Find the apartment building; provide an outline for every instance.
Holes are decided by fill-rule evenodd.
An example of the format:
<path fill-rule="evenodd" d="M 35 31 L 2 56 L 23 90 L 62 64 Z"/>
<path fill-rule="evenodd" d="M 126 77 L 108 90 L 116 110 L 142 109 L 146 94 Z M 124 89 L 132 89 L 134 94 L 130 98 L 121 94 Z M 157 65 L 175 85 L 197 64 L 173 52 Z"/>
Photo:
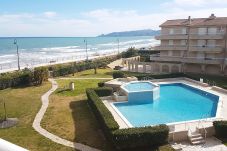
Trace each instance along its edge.
<path fill-rule="evenodd" d="M 153 62 L 152 69 L 154 73 L 165 73 L 186 72 L 195 73 L 218 74 L 223 74 L 227 75 L 227 17 L 217 17 L 213 14 L 207 18 L 191 18 L 189 15 L 188 19 L 167 20 L 167 21 L 160 25 L 161 29 L 161 35 L 154 37 L 161 41 L 159 46 L 155 46 L 155 50 L 161 51 L 159 55 L 154 55 L 150 56 L 150 60 Z"/>

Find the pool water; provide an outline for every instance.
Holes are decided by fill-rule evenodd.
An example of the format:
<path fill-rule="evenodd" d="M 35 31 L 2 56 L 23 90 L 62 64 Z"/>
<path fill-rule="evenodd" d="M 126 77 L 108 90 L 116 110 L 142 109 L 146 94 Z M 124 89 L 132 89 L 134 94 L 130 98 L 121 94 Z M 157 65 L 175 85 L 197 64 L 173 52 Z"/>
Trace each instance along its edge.
<path fill-rule="evenodd" d="M 155 87 L 151 84 L 152 83 L 147 82 L 133 82 L 135 83 L 131 83 L 124 86 L 125 89 L 130 92 L 133 91 L 145 91 L 148 90 L 146 91 L 151 90 Z"/>
<path fill-rule="evenodd" d="M 157 100 L 151 101 L 148 103 L 131 103 L 133 102 L 114 103 L 114 105 L 127 120 L 135 127 L 146 126 L 150 125 L 165 124 L 169 123 L 186 121 L 191 120 L 196 120 L 204 118 L 208 118 L 215 117 L 218 103 L 219 97 L 213 94 L 194 88 L 184 84 L 178 83 L 173 84 L 168 84 L 160 85 L 160 98 Z M 136 97 L 140 97 L 139 95 Z"/>

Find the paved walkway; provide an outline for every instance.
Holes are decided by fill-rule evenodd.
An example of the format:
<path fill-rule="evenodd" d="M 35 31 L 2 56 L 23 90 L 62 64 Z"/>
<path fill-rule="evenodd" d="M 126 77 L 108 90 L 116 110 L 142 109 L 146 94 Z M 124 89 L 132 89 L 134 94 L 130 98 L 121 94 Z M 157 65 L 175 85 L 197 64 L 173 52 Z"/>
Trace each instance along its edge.
<path fill-rule="evenodd" d="M 176 145 L 171 144 L 173 148 L 177 146 L 181 146 L 183 151 L 227 151 L 227 147 L 221 143 L 222 142 L 214 137 L 210 137 L 212 138 L 208 138 L 207 137 L 206 142 L 205 144 L 197 145 L 192 145 L 187 142 L 182 142 Z"/>
<path fill-rule="evenodd" d="M 119 60 L 116 60 L 107 65 L 109 68 L 114 69 L 116 65 L 117 66 L 122 66 L 122 59 L 117 59 Z"/>
<path fill-rule="evenodd" d="M 78 78 L 70 77 L 66 77 L 64 78 L 59 78 L 57 79 L 70 80 L 110 80 L 114 78 Z"/>
<path fill-rule="evenodd" d="M 42 105 L 34 120 L 33 125 L 32 125 L 35 130 L 40 134 L 56 143 L 61 144 L 65 146 L 71 147 L 77 149 L 77 150 L 86 151 L 99 151 L 99 150 L 83 144 L 69 141 L 61 138 L 49 132 L 41 127 L 41 121 L 48 107 L 49 103 L 49 99 L 48 99 L 52 92 L 53 93 L 58 87 L 57 82 L 53 79 L 49 79 L 49 80 L 52 84 L 52 88 L 41 97 Z"/>

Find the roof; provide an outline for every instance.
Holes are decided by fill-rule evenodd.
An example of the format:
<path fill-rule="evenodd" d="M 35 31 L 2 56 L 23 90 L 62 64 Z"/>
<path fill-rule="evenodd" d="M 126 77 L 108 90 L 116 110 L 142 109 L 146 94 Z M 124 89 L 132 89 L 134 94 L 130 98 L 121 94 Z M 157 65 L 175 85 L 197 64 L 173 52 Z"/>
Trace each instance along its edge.
<path fill-rule="evenodd" d="M 192 17 L 190 26 L 204 26 L 221 25 L 227 25 L 227 17 L 216 17 L 214 18 L 193 18 Z M 161 23 L 160 27 L 169 26 L 184 26 L 189 25 L 189 19 L 177 19 L 175 20 L 168 20 L 162 24 Z"/>

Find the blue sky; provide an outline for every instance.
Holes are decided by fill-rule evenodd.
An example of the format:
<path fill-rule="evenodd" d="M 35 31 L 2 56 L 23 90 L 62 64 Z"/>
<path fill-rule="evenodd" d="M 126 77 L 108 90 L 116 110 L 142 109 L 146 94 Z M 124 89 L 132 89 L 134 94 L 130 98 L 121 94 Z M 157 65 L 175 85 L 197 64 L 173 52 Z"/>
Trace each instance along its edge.
<path fill-rule="evenodd" d="M 115 31 L 120 31 L 142 29 L 159 29 L 159 25 L 167 19 L 187 18 L 189 15 L 193 17 L 208 17 L 211 13 L 215 13 L 218 16 L 227 16 L 227 0 L 115 0 L 113 1 L 107 0 L 43 0 L 0 0 L 0 36 L 95 36 L 103 33 L 107 33 Z"/>

